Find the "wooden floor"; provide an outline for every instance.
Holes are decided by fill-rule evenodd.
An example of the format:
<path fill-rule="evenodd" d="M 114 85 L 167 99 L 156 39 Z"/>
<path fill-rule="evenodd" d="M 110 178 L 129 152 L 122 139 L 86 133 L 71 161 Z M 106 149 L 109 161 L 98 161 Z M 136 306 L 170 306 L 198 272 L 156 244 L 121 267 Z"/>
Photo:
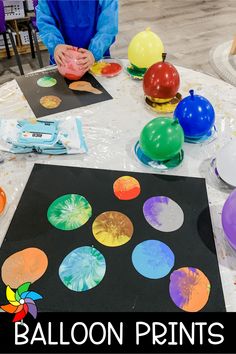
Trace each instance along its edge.
<path fill-rule="evenodd" d="M 112 49 L 113 56 L 117 56 L 123 58 L 127 57 L 127 48 L 131 39 L 136 33 L 149 27 L 161 37 L 168 55 L 169 60 L 176 64 L 217 76 L 209 64 L 208 58 L 210 49 L 219 44 L 232 39 L 236 33 L 236 0 L 119 0 L 120 7 L 119 24 L 119 34 L 116 42 Z M 0 84 L 13 77 L 18 71 L 14 59 L 0 61 Z M 30 55 L 25 55 L 23 59 L 26 73 L 27 72 L 38 67 L 36 60 L 31 60 Z M 48 62 L 48 55 L 43 53 L 45 66 Z M 11 66 L 11 72 L 7 69 Z"/>
<path fill-rule="evenodd" d="M 232 39 L 236 33 L 236 0 L 120 0 L 120 32 L 113 53 L 122 57 L 127 57 L 127 47 L 132 37 L 138 32 L 143 30 L 148 27 L 158 34 L 164 43 L 165 49 L 173 63 L 216 76 L 208 61 L 210 49 L 215 46 L 221 43 Z"/>

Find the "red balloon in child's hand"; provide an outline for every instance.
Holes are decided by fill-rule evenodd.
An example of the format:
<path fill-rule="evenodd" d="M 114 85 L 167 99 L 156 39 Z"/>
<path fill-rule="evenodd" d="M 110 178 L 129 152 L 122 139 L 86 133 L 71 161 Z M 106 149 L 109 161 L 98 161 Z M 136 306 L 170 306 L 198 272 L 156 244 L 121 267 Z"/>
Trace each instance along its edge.
<path fill-rule="evenodd" d="M 64 65 L 58 66 L 58 71 L 59 71 L 61 75 L 70 80 L 78 80 L 84 75 L 86 71 L 82 68 L 81 67 L 78 62 L 79 59 L 81 54 L 76 50 L 74 48 L 66 51 L 65 60 L 63 64 Z"/>

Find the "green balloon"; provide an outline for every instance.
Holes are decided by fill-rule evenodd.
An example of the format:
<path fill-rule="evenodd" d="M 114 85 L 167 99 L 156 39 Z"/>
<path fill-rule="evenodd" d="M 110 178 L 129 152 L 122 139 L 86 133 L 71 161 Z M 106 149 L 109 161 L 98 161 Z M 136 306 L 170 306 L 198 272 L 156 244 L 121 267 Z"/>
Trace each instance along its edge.
<path fill-rule="evenodd" d="M 142 150 L 146 156 L 153 160 L 160 161 L 170 160 L 180 152 L 184 142 L 184 132 L 177 119 L 166 117 L 159 117 L 150 121 L 143 129 L 140 136 L 140 146 Z"/>

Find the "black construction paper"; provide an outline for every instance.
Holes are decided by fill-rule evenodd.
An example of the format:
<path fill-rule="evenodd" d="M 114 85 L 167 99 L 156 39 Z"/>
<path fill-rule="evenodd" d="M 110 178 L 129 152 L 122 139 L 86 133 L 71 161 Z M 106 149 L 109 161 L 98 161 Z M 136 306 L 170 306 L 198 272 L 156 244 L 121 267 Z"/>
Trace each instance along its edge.
<path fill-rule="evenodd" d="M 66 79 L 61 76 L 58 71 L 54 69 L 54 70 L 33 73 L 27 76 L 23 76 L 16 79 L 19 86 L 30 106 L 36 117 L 38 118 L 53 114 L 58 113 L 77 108 L 101 102 L 112 99 L 112 97 L 94 77 L 90 73 L 86 73 L 79 81 L 87 81 L 91 83 L 94 87 L 102 91 L 102 94 L 95 94 L 87 92 L 78 91 L 74 91 L 68 88 L 69 84 L 74 81 L 71 81 Z M 62 100 L 61 104 L 55 109 L 48 109 L 43 107 L 40 103 L 40 98 L 44 96 L 48 96 L 50 95 L 57 96 Z M 51 87 L 41 87 L 37 85 L 37 80 L 45 76 L 49 76 L 54 78 L 57 80 L 57 84 Z"/>
<path fill-rule="evenodd" d="M 29 247 L 38 247 L 48 255 L 49 265 L 47 272 L 31 286 L 32 290 L 39 292 L 43 296 L 43 300 L 37 301 L 39 311 L 82 311 L 86 312 L 95 311 L 153 312 L 180 311 L 172 301 L 169 295 L 169 275 L 159 280 L 146 279 L 136 272 L 132 264 L 131 256 L 134 248 L 138 243 L 148 239 L 156 239 L 166 243 L 175 252 L 175 264 L 173 270 L 186 266 L 199 268 L 207 275 L 211 284 L 211 291 L 208 303 L 202 311 L 225 311 L 225 306 L 214 241 L 205 183 L 205 179 L 186 177 L 82 168 L 44 165 L 36 164 L 33 169 L 5 238 L 0 251 L 0 266 L 6 258 L 16 252 Z M 97 287 L 85 292 L 75 292 L 66 288 L 61 281 L 58 274 L 58 269 L 64 257 L 74 249 L 81 246 L 94 246 L 103 254 L 106 260 L 107 271 L 103 280 Z M 58 197 L 70 193 L 80 194 L 88 200 L 93 210 L 92 216 L 86 224 L 73 231 L 63 231 L 55 228 L 47 221 L 47 210 L 50 204 Z M 134 224 L 134 234 L 130 241 L 121 247 L 107 247 L 99 243 L 92 234 L 92 224 L 95 218 L 101 213 L 110 210 L 119 211 L 127 215 Z M 158 195 L 170 197 L 180 205 L 184 212 L 185 218 L 183 226 L 175 232 L 164 233 L 154 229 L 145 220 L 142 210 L 144 202 L 150 197 Z M 116 198 L 113 192 L 113 182 L 122 175 L 129 175 L 135 177 L 141 185 L 141 193 L 136 199 L 128 201 L 121 201 Z M 0 280 L 0 303 L 5 303 L 5 285 Z"/>

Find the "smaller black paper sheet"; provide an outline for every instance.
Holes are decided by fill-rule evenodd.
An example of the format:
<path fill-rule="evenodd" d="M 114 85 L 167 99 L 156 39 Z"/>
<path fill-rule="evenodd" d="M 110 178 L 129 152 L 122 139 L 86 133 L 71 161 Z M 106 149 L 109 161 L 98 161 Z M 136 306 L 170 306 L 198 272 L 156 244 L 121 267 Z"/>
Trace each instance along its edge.
<path fill-rule="evenodd" d="M 69 90 L 69 83 L 73 82 L 62 77 L 56 69 L 52 70 L 30 74 L 27 76 L 23 76 L 16 79 L 19 86 L 27 101 L 35 115 L 38 118 L 53 114 L 58 113 L 85 106 L 105 101 L 112 99 L 112 97 L 104 88 L 90 73 L 86 73 L 79 81 L 88 81 L 94 87 L 102 92 L 102 94 L 96 94 L 88 92 Z M 40 99 L 45 96 L 56 96 L 61 100 L 61 104 L 57 108 L 51 109 L 47 109 L 40 104 Z M 57 84 L 51 87 L 42 87 L 37 84 L 37 80 L 46 76 L 49 76 L 57 80 Z"/>

